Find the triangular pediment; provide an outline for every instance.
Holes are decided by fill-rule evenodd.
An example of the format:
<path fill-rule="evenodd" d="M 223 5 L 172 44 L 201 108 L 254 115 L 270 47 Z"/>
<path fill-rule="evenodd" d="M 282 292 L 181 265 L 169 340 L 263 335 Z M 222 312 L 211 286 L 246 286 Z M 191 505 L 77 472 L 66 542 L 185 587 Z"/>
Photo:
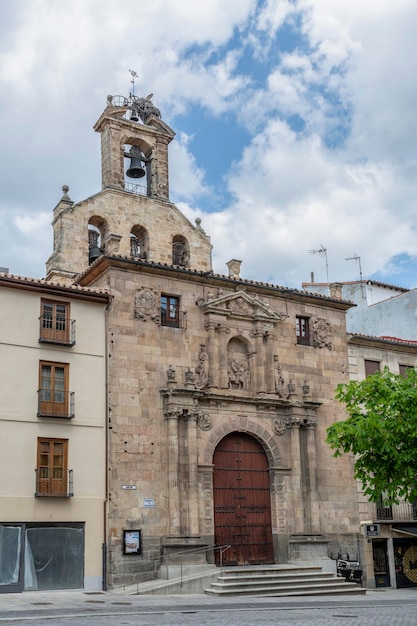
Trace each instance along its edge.
<path fill-rule="evenodd" d="M 242 291 L 231 294 L 223 295 L 216 298 L 210 295 L 207 300 L 201 303 L 200 305 L 204 313 L 214 313 L 225 316 L 243 319 L 266 320 L 272 322 L 282 321 L 287 315 L 280 312 L 276 313 L 271 311 L 270 307 L 256 296 L 253 296 Z"/>

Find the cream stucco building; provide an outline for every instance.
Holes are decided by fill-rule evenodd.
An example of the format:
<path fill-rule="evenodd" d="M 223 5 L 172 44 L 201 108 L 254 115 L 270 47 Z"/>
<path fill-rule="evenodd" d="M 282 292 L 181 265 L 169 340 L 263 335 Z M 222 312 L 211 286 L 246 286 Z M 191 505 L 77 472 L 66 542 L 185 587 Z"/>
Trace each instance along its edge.
<path fill-rule="evenodd" d="M 48 284 L 42 281 L 17 277 L 2 272 L 0 276 L 0 377 L 1 381 L 0 426 L 0 592 L 20 591 L 30 589 L 73 588 L 102 589 L 102 546 L 105 541 L 106 465 L 106 381 L 105 312 L 109 299 L 104 291 Z"/>

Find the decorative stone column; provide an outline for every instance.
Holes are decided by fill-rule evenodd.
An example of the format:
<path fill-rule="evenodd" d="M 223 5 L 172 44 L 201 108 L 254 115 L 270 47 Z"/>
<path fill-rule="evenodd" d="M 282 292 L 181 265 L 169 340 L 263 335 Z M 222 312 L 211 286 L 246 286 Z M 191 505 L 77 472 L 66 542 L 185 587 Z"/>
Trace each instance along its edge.
<path fill-rule="evenodd" d="M 300 533 L 304 532 L 304 510 L 302 494 L 301 473 L 300 435 L 300 426 L 298 422 L 291 420 L 290 426 L 291 446 L 292 488 L 293 510 L 293 533 Z"/>
<path fill-rule="evenodd" d="M 315 437 L 317 419 L 315 415 L 310 415 L 306 424 L 306 457 L 308 469 L 308 477 L 307 477 L 310 518 L 309 522 L 310 526 L 309 531 L 312 533 L 320 533 L 319 503 L 318 505 L 319 500 L 317 482 L 317 453 Z"/>
<path fill-rule="evenodd" d="M 219 343 L 218 363 L 219 365 L 219 388 L 227 389 L 229 385 L 228 374 L 228 367 L 227 344 L 226 337 L 222 336 L 230 333 L 230 328 L 221 324 L 216 325 L 216 329 L 219 335 L 220 335 L 218 339 Z"/>
<path fill-rule="evenodd" d="M 264 393 L 266 390 L 266 381 L 264 375 L 265 356 L 264 352 L 263 335 L 263 331 L 258 329 L 251 333 L 255 341 L 255 354 L 250 355 L 250 358 L 252 374 L 251 386 L 254 393 Z"/>
<path fill-rule="evenodd" d="M 214 365 L 219 362 L 218 351 L 216 341 L 216 336 L 215 332 L 216 326 L 214 322 L 207 321 L 205 327 L 207 332 L 208 332 L 207 349 L 209 360 L 208 388 L 217 388 L 219 385 L 219 368 Z"/>
<path fill-rule="evenodd" d="M 187 418 L 188 457 L 187 459 L 188 477 L 188 487 L 189 533 L 191 536 L 199 534 L 199 522 L 198 499 L 198 455 L 197 432 L 197 420 L 199 415 L 198 411 L 188 413 Z"/>
<path fill-rule="evenodd" d="M 274 364 L 274 344 L 273 340 L 275 335 L 272 331 L 266 330 L 264 336 L 266 341 L 265 358 L 266 385 L 267 393 L 275 393 Z"/>
<path fill-rule="evenodd" d="M 168 448 L 168 502 L 169 518 L 168 535 L 178 535 L 180 531 L 180 521 L 179 516 L 180 506 L 180 499 L 178 479 L 179 450 L 178 441 L 178 422 L 180 411 L 176 410 L 169 410 L 165 412 L 165 416 L 167 423 L 167 430 L 168 434 L 167 438 Z"/>

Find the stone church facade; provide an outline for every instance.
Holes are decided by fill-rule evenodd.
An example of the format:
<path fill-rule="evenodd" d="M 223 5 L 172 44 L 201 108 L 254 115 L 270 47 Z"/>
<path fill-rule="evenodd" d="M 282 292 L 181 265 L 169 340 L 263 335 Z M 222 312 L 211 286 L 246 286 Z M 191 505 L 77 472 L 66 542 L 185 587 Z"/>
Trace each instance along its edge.
<path fill-rule="evenodd" d="M 172 553 L 189 551 L 189 563 L 219 562 L 220 552 L 213 546 L 231 546 L 222 553 L 222 563 L 230 565 L 285 563 L 293 560 L 324 563 L 331 552 L 357 552 L 359 525 L 356 485 L 352 477 L 352 459 L 346 455 L 336 460 L 324 442 L 327 426 L 346 415 L 333 399 L 337 383 L 348 382 L 345 314 L 350 305 L 342 300 L 241 278 L 239 260 L 231 259 L 226 276 L 212 273 L 211 242 L 198 219 L 194 226 L 169 199 L 168 146 L 175 134 L 163 120 L 150 98 L 110 98 L 94 128 L 102 137 L 102 190 L 82 202 L 71 202 L 67 186 L 54 212 L 54 249 L 47 263 L 48 280 L 108 289 L 112 297 L 107 313 L 108 367 L 108 441 L 107 574 L 109 586 L 145 579 L 150 571 L 155 574 Z M 124 173 L 126 168 L 135 182 L 129 182 Z"/>

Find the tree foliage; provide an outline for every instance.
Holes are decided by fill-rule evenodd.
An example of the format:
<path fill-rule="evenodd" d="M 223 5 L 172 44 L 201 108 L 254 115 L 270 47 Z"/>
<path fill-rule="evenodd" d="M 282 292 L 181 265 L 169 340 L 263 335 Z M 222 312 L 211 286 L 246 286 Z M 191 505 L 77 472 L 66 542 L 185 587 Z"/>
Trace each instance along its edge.
<path fill-rule="evenodd" d="M 381 497 L 385 505 L 396 504 L 401 500 L 417 501 L 417 368 L 408 369 L 405 376 L 392 373 L 387 366 L 382 372 L 378 372 L 362 381 L 352 381 L 347 384 L 338 385 L 336 391 L 336 399 L 345 404 L 349 417 L 344 421 L 335 423 L 327 429 L 326 443 L 335 451 L 333 456 L 337 457 L 345 453 L 355 454 L 354 475 L 362 484 L 365 493 L 371 501 L 377 502 Z"/>

